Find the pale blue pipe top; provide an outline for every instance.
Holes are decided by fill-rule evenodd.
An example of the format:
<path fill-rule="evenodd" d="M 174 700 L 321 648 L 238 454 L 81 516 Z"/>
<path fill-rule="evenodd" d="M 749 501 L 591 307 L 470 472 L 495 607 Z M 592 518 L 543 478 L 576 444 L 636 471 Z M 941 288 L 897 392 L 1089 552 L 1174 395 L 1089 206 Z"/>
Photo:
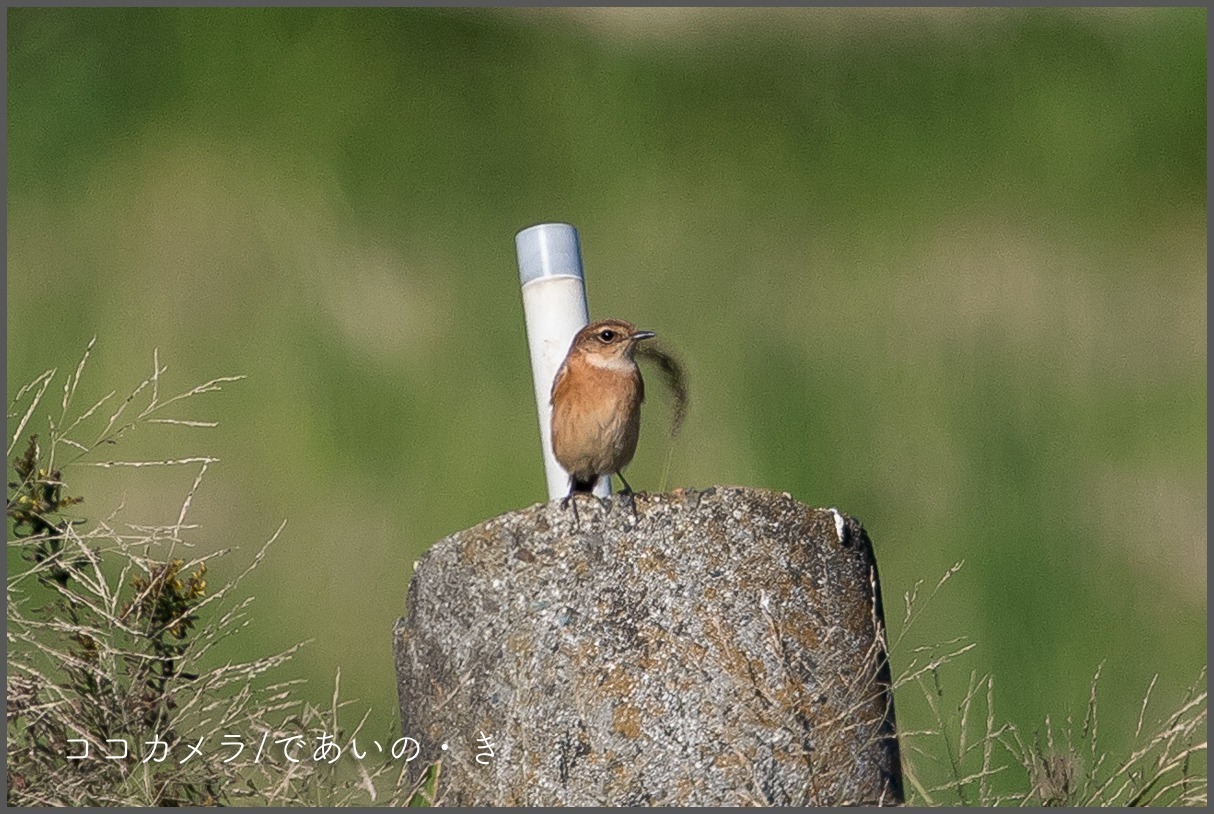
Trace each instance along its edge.
<path fill-rule="evenodd" d="M 541 223 L 522 230 L 516 236 L 516 243 L 521 285 L 546 277 L 574 277 L 584 280 L 580 251 L 580 243 L 577 229 L 568 223 Z"/>

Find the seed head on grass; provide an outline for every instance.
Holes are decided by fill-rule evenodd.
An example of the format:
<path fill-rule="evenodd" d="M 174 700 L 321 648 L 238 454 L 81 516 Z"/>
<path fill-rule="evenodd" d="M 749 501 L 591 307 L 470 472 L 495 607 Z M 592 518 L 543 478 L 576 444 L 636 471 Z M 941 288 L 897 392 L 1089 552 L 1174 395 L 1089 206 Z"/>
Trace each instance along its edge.
<path fill-rule="evenodd" d="M 13 460 L 7 503 L 10 548 L 18 549 L 30 566 L 12 571 L 7 579 L 8 673 L 6 688 L 8 805 L 20 806 L 132 806 L 211 805 L 245 801 L 279 805 L 402 804 L 416 799 L 427 773 L 387 761 L 294 762 L 257 754 L 254 744 L 298 737 L 309 740 L 322 731 L 339 740 L 345 734 L 336 690 L 329 715 L 291 697 L 300 680 L 272 680 L 302 644 L 245 663 L 219 662 L 213 650 L 219 642 L 252 622 L 250 596 L 239 596 L 240 582 L 262 562 L 285 523 L 261 546 L 251 565 L 217 589 L 207 580 L 230 550 L 190 557 L 197 528 L 185 521 L 213 458 L 202 456 L 146 461 L 89 460 L 98 448 L 115 446 L 125 434 L 152 423 L 214 428 L 215 422 L 162 416 L 162 410 L 242 377 L 219 378 L 167 399 L 160 399 L 162 367 L 154 354 L 154 372 L 131 392 L 96 435 L 81 436 L 113 392 L 77 417 L 69 412 L 92 342 L 66 384 L 59 420 L 47 417 L 47 442 L 28 436 L 24 452 Z M 87 520 L 69 515 L 82 499 L 68 496 L 63 469 L 90 464 L 103 467 L 192 466 L 198 470 L 172 525 L 118 524 L 113 515 L 87 529 Z M 9 456 L 21 441 L 56 373 L 51 369 L 17 392 L 8 415 L 17 425 L 8 447 Z M 235 756 L 221 744 L 234 733 L 250 745 Z M 120 750 L 125 743 L 126 758 L 106 759 Z"/>
<path fill-rule="evenodd" d="M 1149 728 L 1143 725 L 1158 675 L 1146 689 L 1129 754 L 1117 760 L 1099 736 L 1098 687 L 1104 664 L 1093 675 L 1085 717 L 1078 728 L 1069 714 L 1060 728 L 1047 715 L 1042 726 L 1028 739 L 1013 722 L 997 723 L 994 706 L 994 679 L 971 671 L 966 693 L 960 698 L 947 698 L 940 675 L 975 645 L 961 639 L 912 649 L 908 665 L 894 683 L 896 694 L 915 684 L 933 717 L 926 728 L 899 732 L 905 757 L 904 772 L 913 792 L 908 801 L 913 804 L 1069 806 L 1207 805 L 1205 667 L 1187 690 L 1179 706 Z M 907 630 L 950 578 L 962 568 L 960 562 L 946 573 L 926 600 L 919 600 L 920 582 L 907 594 L 904 628 L 891 650 L 896 659 Z M 1013 791 L 996 792 L 990 780 L 998 774 L 1021 775 Z M 928 769 L 946 775 L 943 781 L 929 787 L 922 780 Z"/>

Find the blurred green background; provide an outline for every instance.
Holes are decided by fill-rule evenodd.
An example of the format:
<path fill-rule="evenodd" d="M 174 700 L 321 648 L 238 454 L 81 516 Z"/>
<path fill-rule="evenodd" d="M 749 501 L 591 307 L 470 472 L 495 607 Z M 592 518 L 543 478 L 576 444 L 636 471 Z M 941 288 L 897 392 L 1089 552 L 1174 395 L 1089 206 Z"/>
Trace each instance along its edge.
<path fill-rule="evenodd" d="M 1206 13 L 1204 9 L 1106 10 L 447 10 L 15 9 L 8 11 L 8 392 L 50 367 L 72 370 L 91 336 L 99 338 L 81 387 L 81 408 L 112 389 L 127 392 L 149 373 L 157 347 L 170 391 L 222 375 L 249 375 L 175 415 L 218 420 L 215 430 L 149 427 L 127 438 L 112 457 L 219 456 L 193 504 L 198 550 L 241 545 L 212 582 L 233 576 L 285 518 L 286 531 L 248 581 L 256 620 L 217 657 L 253 658 L 313 639 L 285 672 L 310 679 L 305 694 L 325 702 L 340 665 L 343 695 L 371 706 L 385 727 L 396 718 L 390 635 L 415 559 L 441 536 L 546 498 L 513 244 L 516 231 L 539 221 L 568 221 L 580 228 L 592 316 L 621 316 L 658 332 L 683 358 L 691 374 L 693 409 L 676 443 L 663 435 L 670 404 L 655 386 L 630 481 L 639 490 L 735 483 L 788 491 L 810 506 L 835 506 L 862 519 L 876 543 L 891 634 L 899 634 L 903 593 L 966 561 L 893 654 L 898 673 L 919 646 L 967 635 L 979 646 L 946 672 L 945 707 L 959 703 L 971 670 L 995 675 L 997 713 L 1029 731 L 1046 716 L 1084 715 L 1091 676 L 1102 660 L 1100 735 L 1110 750 L 1128 746 L 1144 690 L 1156 672 L 1161 712 L 1206 662 Z M 79 466 L 64 474 L 89 517 L 171 523 L 196 470 L 103 470 Z M 911 686 L 897 698 L 901 729 L 928 725 L 921 692 Z M 914 758 L 932 780 L 938 755 Z"/>

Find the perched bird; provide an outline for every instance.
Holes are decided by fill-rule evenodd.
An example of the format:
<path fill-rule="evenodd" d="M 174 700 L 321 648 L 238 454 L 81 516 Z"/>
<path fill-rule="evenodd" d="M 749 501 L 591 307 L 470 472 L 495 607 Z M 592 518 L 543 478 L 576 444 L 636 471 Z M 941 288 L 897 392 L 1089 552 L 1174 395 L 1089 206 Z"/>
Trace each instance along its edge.
<path fill-rule="evenodd" d="M 634 457 L 640 430 L 640 408 L 644 398 L 644 382 L 634 357 L 638 342 L 655 337 L 652 331 L 639 331 L 627 321 L 608 319 L 588 324 L 575 335 L 567 355 L 556 375 L 551 392 L 552 420 L 552 446 L 556 459 L 571 476 L 569 499 L 577 492 L 590 493 L 601 475 L 618 475 L 629 495 L 632 491 L 621 471 Z"/>

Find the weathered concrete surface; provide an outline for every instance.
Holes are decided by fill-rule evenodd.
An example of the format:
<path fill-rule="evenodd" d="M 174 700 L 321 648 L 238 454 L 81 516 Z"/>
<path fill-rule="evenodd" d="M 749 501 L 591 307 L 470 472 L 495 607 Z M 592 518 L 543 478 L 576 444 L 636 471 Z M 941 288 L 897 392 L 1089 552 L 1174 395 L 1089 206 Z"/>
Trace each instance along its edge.
<path fill-rule="evenodd" d="M 760 490 L 722 488 L 636 495 L 637 518 L 622 498 L 579 497 L 580 529 L 558 501 L 507 514 L 441 540 L 418 562 L 394 637 L 403 730 L 423 746 L 419 761 L 442 758 L 438 803 L 453 805 L 659 805 L 892 803 L 902 800 L 901 767 L 888 682 L 880 595 L 871 543 L 858 522 L 836 514 L 808 508 L 785 495 Z M 492 758 L 477 741 L 483 735 L 492 739 Z"/>

